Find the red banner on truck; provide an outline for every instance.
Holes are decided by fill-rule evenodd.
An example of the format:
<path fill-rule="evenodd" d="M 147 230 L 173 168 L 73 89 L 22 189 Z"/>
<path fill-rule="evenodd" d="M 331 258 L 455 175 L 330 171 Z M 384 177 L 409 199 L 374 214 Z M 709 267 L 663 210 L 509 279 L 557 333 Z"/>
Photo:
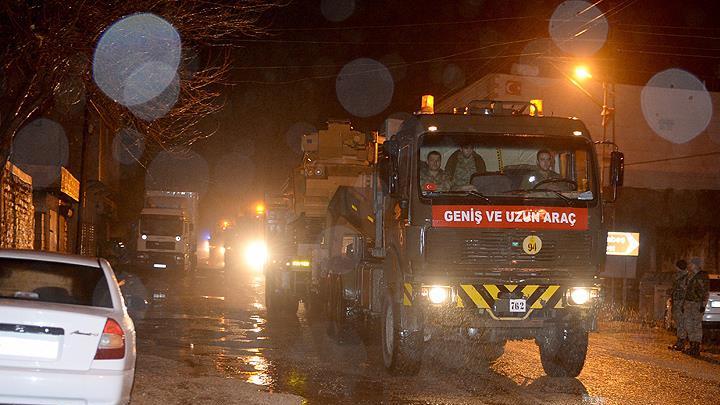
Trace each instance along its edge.
<path fill-rule="evenodd" d="M 554 207 L 502 206 L 444 205 L 437 205 L 432 207 L 433 227 L 478 228 L 510 228 L 560 230 L 588 230 L 588 208 Z"/>

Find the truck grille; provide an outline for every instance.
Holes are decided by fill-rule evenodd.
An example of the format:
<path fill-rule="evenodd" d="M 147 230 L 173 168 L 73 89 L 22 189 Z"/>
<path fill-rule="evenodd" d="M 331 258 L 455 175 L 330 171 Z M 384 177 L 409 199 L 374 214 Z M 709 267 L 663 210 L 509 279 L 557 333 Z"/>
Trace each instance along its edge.
<path fill-rule="evenodd" d="M 175 248 L 175 242 L 152 241 L 147 241 L 146 244 L 147 249 L 172 250 L 176 249 Z"/>
<path fill-rule="evenodd" d="M 591 265 L 592 247 L 592 235 L 588 232 L 546 231 L 536 232 L 525 230 L 454 230 L 450 231 L 434 229 L 428 232 L 426 242 L 427 259 L 429 263 L 442 264 L 471 265 L 482 265 L 511 268 L 515 267 L 536 268 L 544 268 L 558 266 L 576 266 Z M 523 240 L 532 233 L 542 239 L 542 248 L 537 255 L 529 255 L 524 252 L 522 245 Z"/>

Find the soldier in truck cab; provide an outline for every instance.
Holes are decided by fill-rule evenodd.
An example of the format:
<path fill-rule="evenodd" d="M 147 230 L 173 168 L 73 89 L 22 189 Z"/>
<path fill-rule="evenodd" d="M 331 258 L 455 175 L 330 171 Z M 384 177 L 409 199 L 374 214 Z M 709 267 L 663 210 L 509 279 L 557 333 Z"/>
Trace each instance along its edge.
<path fill-rule="evenodd" d="M 536 153 L 537 164 L 537 168 L 523 179 L 522 188 L 525 189 L 531 189 L 537 186 L 542 181 L 555 178 L 560 178 L 559 174 L 552 170 L 554 160 L 551 152 L 545 149 L 541 149 Z M 548 184 L 549 187 L 551 184 Z"/>
<path fill-rule="evenodd" d="M 432 151 L 428 152 L 426 164 L 422 164 L 420 171 L 420 183 L 422 191 L 446 191 L 450 190 L 450 179 L 446 173 L 441 167 L 442 161 L 442 155 L 437 151 Z"/>
<path fill-rule="evenodd" d="M 470 183 L 471 177 L 476 173 L 484 173 L 486 170 L 485 162 L 479 154 L 475 152 L 473 143 L 468 142 L 460 143 L 460 149 L 456 150 L 450 157 L 447 162 L 445 169 L 451 181 L 451 188 L 454 190 L 476 190 Z"/>

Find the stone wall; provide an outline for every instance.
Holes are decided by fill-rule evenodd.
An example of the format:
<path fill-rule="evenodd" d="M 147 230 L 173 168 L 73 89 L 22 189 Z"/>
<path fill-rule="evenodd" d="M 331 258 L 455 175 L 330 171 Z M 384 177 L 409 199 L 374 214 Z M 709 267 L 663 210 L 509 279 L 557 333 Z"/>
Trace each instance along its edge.
<path fill-rule="evenodd" d="M 0 248 L 32 249 L 34 241 L 34 212 L 32 186 L 32 181 L 31 177 L 12 164 L 8 163 L 0 173 Z"/>

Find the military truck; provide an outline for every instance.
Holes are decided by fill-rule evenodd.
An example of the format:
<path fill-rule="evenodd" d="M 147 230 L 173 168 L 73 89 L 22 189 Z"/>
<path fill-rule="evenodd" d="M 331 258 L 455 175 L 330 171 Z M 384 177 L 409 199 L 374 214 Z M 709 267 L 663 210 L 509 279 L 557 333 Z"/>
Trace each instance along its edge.
<path fill-rule="evenodd" d="M 267 195 L 265 199 L 265 231 L 268 254 L 265 269 L 266 305 L 269 313 L 296 312 L 300 301 L 304 302 L 306 309 L 322 309 L 317 305 L 313 305 L 319 291 L 318 277 L 322 266 L 326 265 L 327 251 L 323 241 L 325 233 L 328 204 L 339 186 L 369 186 L 372 170 L 369 159 L 374 154 L 367 150 L 368 143 L 364 134 L 354 129 L 348 120 L 330 120 L 325 129 L 303 135 L 301 146 L 303 153 L 302 161 L 290 174 L 280 194 Z"/>
<path fill-rule="evenodd" d="M 431 103 L 424 103 L 422 111 L 404 122 L 397 133 L 372 139 L 376 153 L 370 186 L 339 187 L 329 205 L 329 217 L 326 238 L 329 257 L 327 303 L 334 332 L 344 334 L 352 327 L 369 328 L 378 320 L 383 360 L 389 372 L 414 375 L 420 369 L 423 349 L 435 339 L 470 356 L 479 353 L 478 361 L 492 361 L 501 355 L 507 340 L 534 339 L 539 347 L 543 368 L 549 376 L 577 376 L 583 368 L 588 345 L 588 332 L 596 329 L 596 312 L 600 295 L 597 276 L 603 265 L 606 246 L 600 174 L 594 143 L 584 124 L 575 118 L 541 117 L 534 104 L 496 101 L 476 101 L 451 113 L 434 114 Z M 430 152 L 441 155 L 443 164 L 463 145 L 471 145 L 487 168 L 470 176 L 469 186 L 448 188 L 432 182 L 420 182 Z M 615 192 L 622 183 L 623 155 L 615 149 L 611 155 L 610 183 Z M 544 179 L 538 176 L 537 158 L 540 151 L 551 153 L 554 175 Z"/>

